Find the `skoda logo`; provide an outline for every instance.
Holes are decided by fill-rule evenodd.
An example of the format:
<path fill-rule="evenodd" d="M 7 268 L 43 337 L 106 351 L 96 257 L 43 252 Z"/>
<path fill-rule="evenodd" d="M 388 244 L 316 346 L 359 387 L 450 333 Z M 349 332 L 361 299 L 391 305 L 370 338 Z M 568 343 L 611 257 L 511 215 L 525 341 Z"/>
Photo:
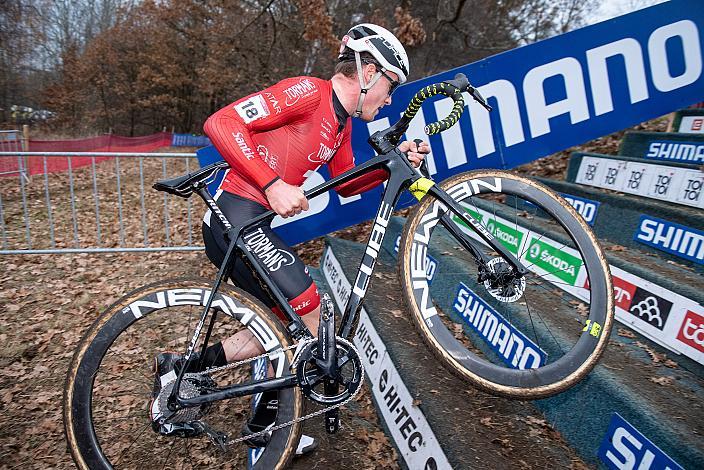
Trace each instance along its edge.
<path fill-rule="evenodd" d="M 536 243 L 537 244 L 532 245 L 530 249 L 530 254 L 531 258 L 537 258 L 540 253 L 540 246 Z"/>

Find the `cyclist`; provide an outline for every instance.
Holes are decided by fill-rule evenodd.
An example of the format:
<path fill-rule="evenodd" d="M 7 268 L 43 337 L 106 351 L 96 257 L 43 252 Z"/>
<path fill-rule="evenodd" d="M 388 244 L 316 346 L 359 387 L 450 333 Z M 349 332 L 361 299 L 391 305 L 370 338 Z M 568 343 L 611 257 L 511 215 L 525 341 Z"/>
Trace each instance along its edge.
<path fill-rule="evenodd" d="M 351 143 L 351 116 L 372 122 L 382 107 L 391 103 L 391 96 L 396 87 L 407 80 L 409 69 L 408 57 L 402 45 L 391 32 L 374 24 L 361 24 L 351 28 L 343 38 L 334 75 L 329 81 L 308 76 L 289 78 L 220 109 L 205 122 L 204 130 L 220 153 L 230 165 L 214 198 L 222 212 L 231 220 L 248 220 L 271 209 L 283 217 L 291 217 L 309 208 L 301 186 L 308 174 L 326 163 L 333 177 L 355 167 Z M 320 306 L 318 291 L 304 264 L 290 247 L 265 224 L 244 235 L 244 241 L 266 268 L 293 308 L 313 334 L 317 334 Z M 187 365 L 189 372 L 199 372 L 198 366 L 213 367 L 254 356 L 263 352 L 248 330 L 244 330 L 207 348 L 203 360 L 193 359 Z M 235 283 L 258 298 L 284 320 L 283 316 L 246 265 L 238 258 L 229 276 Z M 221 266 L 227 246 L 222 227 L 211 219 L 209 210 L 204 219 L 203 232 L 207 256 L 217 266 Z M 245 435 L 264 429 L 275 419 L 276 392 L 265 394 L 244 430 Z M 337 187 L 336 191 L 344 197 L 361 193 L 382 183 L 388 176 L 384 170 L 378 170 Z M 158 395 L 163 377 L 184 364 L 181 355 L 163 353 L 156 357 L 155 399 Z M 429 145 L 404 142 L 399 146 L 415 167 L 419 166 Z M 151 409 L 152 420 L 160 418 L 157 399 Z M 266 440 L 251 439 L 250 445 L 258 447 L 266 444 Z"/>

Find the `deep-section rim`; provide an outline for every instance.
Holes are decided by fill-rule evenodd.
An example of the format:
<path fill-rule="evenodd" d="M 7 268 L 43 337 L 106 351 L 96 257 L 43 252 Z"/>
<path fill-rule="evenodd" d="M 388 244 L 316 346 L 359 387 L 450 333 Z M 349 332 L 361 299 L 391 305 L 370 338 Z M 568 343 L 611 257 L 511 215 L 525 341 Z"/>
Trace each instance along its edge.
<path fill-rule="evenodd" d="M 75 397 L 75 385 L 80 366 L 84 363 L 85 355 L 94 340 L 101 330 L 111 319 L 134 301 L 149 294 L 161 290 L 190 288 L 212 290 L 212 282 L 204 278 L 186 277 L 159 281 L 139 288 L 127 294 L 114 303 L 103 312 L 83 336 L 71 361 L 64 388 L 63 409 L 65 435 L 74 461 L 79 468 L 97 468 L 93 462 L 87 462 L 83 454 L 75 428 L 87 425 L 78 423 L 74 418 L 73 402 Z M 290 339 L 283 326 L 273 313 L 252 296 L 238 288 L 225 284 L 218 289 L 218 294 L 234 298 L 254 312 L 272 331 L 284 348 L 290 345 Z M 301 433 L 301 423 L 295 423 L 290 428 L 284 451 L 274 468 L 285 468 L 293 456 Z M 287 390 L 292 394 L 293 404 L 292 417 L 301 417 L 303 410 L 303 399 L 298 387 Z M 292 359 L 292 351 L 287 351 L 284 358 L 286 367 Z M 113 468 L 108 464 L 102 463 L 104 468 Z M 93 440 L 95 435 L 90 422 Z"/>
<path fill-rule="evenodd" d="M 433 352 L 452 372 L 482 389 L 491 393 L 511 398 L 530 399 L 541 398 L 556 394 L 572 386 L 590 371 L 603 353 L 613 324 L 613 303 L 611 275 L 602 250 L 593 233 L 570 205 L 556 195 L 552 190 L 537 182 L 508 172 L 497 170 L 480 170 L 458 174 L 438 184 L 445 190 L 462 182 L 477 178 L 497 178 L 509 179 L 534 188 L 550 197 L 572 216 L 573 220 L 588 238 L 596 256 L 594 267 L 599 266 L 598 271 L 604 274 L 605 305 L 602 332 L 596 345 L 581 365 L 563 379 L 553 383 L 537 387 L 510 386 L 493 382 L 468 370 L 450 355 L 428 327 L 417 305 L 410 282 L 409 263 L 411 256 L 412 234 L 416 231 L 421 219 L 435 199 L 427 195 L 410 216 L 405 225 L 400 244 L 398 262 L 398 270 L 403 290 L 405 303 L 412 313 L 413 322 L 421 336 Z"/>

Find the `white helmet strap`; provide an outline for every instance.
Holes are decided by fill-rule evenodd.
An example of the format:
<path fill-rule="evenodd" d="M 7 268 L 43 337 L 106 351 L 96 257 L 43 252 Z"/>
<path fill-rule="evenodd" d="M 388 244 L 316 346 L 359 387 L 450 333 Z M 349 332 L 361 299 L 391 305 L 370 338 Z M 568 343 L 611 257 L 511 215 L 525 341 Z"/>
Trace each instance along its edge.
<path fill-rule="evenodd" d="M 353 116 L 358 117 L 362 115 L 362 108 L 365 97 L 368 90 L 380 79 L 382 75 L 382 71 L 377 72 L 368 83 L 365 83 L 363 70 L 361 58 L 359 52 L 356 51 L 354 52 L 360 87 L 360 93 L 358 101 L 356 110 Z"/>

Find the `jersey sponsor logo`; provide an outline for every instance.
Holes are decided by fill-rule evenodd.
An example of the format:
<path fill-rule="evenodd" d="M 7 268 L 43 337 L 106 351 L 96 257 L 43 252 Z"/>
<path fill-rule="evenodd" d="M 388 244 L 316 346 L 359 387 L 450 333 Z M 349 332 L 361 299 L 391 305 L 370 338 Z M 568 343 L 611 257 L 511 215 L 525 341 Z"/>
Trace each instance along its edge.
<path fill-rule="evenodd" d="M 704 144 L 698 145 L 693 143 L 679 142 L 656 141 L 650 143 L 646 158 L 698 162 L 704 162 Z"/>
<path fill-rule="evenodd" d="M 547 354 L 532 341 L 517 329 L 500 314 L 472 292 L 464 283 L 460 283 L 453 306 L 454 310 L 462 316 L 463 321 L 482 337 L 495 353 L 510 367 L 517 369 L 538 368 L 546 362 Z"/>
<path fill-rule="evenodd" d="M 319 148 L 317 152 L 311 152 L 308 156 L 308 161 L 315 163 L 322 164 L 326 163 L 332 158 L 339 148 L 343 138 L 343 134 L 339 134 L 336 138 L 332 148 L 323 143 L 319 143 Z"/>
<path fill-rule="evenodd" d="M 330 134 L 333 134 L 333 127 L 331 123 L 324 117 L 322 117 L 321 120 L 321 126 L 323 130 Z"/>
<path fill-rule="evenodd" d="M 678 332 L 677 339 L 681 342 L 701 352 L 704 352 L 704 317 L 687 309 L 680 331 Z"/>
<path fill-rule="evenodd" d="M 597 454 L 609 469 L 659 469 L 684 470 L 677 463 L 618 414 L 614 413 L 606 433 Z"/>
<path fill-rule="evenodd" d="M 258 119 L 264 118 L 270 114 L 268 107 L 264 98 L 261 94 L 257 94 L 233 106 L 246 125 Z"/>
<path fill-rule="evenodd" d="M 317 152 L 313 152 L 308 155 L 308 161 L 315 163 L 320 163 L 320 164 L 328 162 L 334 155 L 338 148 L 331 148 L 321 142 L 319 148 Z"/>
<path fill-rule="evenodd" d="M 232 134 L 237 144 L 240 148 L 244 155 L 249 161 L 255 158 L 255 154 L 252 150 L 248 145 L 245 139 L 243 134 L 240 132 L 232 133 Z"/>
<path fill-rule="evenodd" d="M 301 78 L 298 83 L 286 88 L 283 92 L 286 96 L 285 102 L 287 106 L 291 106 L 297 103 L 300 98 L 307 97 L 317 92 L 318 90 L 315 84 L 309 78 Z"/>
<path fill-rule="evenodd" d="M 247 234 L 243 238 L 247 247 L 261 262 L 270 272 L 276 272 L 282 267 L 294 265 L 295 259 L 294 255 L 287 251 L 276 247 L 270 240 L 260 227 L 258 229 Z"/>
<path fill-rule="evenodd" d="M 260 156 L 268 166 L 274 170 L 277 168 L 278 160 L 278 156 L 274 154 L 270 154 L 270 153 L 267 147 L 263 145 L 258 145 L 257 150 Z"/>
<path fill-rule="evenodd" d="M 653 218 L 643 215 L 641 217 L 639 226 L 634 236 L 634 240 L 685 259 L 692 261 L 698 264 L 704 264 L 704 232 L 678 224 L 659 219 Z"/>
<path fill-rule="evenodd" d="M 270 92 L 266 92 L 264 93 L 267 99 L 277 114 L 281 113 L 281 107 L 278 100 L 274 94 Z"/>

